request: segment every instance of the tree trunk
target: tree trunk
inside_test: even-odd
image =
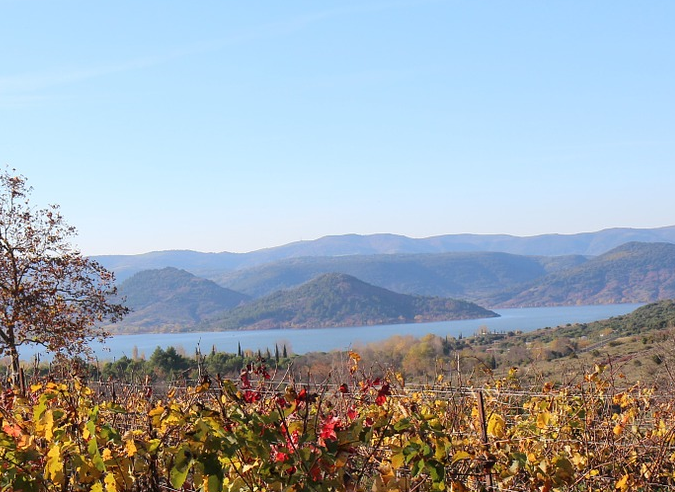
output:
[[[17,388],[21,389],[21,394],[25,394],[25,389],[22,375],[23,376],[20,364],[19,354],[16,347],[12,345],[9,349],[11,361],[10,380],[12,385]]]

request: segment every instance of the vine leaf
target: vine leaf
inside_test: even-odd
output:
[[[506,422],[503,416],[495,413],[491,415],[488,423],[487,430],[488,435],[495,438],[500,438],[504,437],[506,429]]]

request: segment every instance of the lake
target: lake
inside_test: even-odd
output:
[[[281,351],[285,344],[289,353],[301,354],[314,351],[327,352],[333,350],[344,350],[365,344],[384,340],[395,335],[412,335],[419,338],[427,334],[443,336],[471,336],[481,327],[486,327],[490,331],[500,332],[517,331],[532,331],[540,328],[601,320],[631,312],[643,304],[616,304],[610,305],[522,308],[495,310],[501,317],[427,323],[331,328],[204,332],[119,335],[107,340],[105,344],[93,343],[92,347],[99,360],[112,360],[124,355],[131,357],[136,348],[138,354],[149,357],[158,346],[164,349],[170,346],[183,348],[188,355],[193,353],[198,345],[207,353],[214,345],[218,351],[236,353],[240,343],[242,350],[264,351],[268,348],[273,352],[276,343]],[[37,350],[24,346],[21,350],[22,359],[31,359]]]

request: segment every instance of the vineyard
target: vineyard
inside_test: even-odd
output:
[[[516,368],[502,377],[474,387],[437,377],[433,384],[407,385],[400,374],[385,371],[378,377],[360,367],[360,356],[351,352],[338,376],[315,385],[299,382],[292,374],[275,375],[262,360],[249,364],[235,381],[205,374],[195,385],[124,384],[118,381],[90,382],[77,378],[35,381],[24,390],[5,389],[0,400],[0,490],[5,491],[303,491],[402,491],[646,491],[669,490],[675,487],[675,400],[668,394],[628,382],[610,366],[597,366],[578,383],[561,388],[547,383],[534,390],[522,389]]]

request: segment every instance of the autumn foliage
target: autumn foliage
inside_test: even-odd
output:
[[[635,385],[619,390],[601,366],[573,387],[557,388],[548,384],[534,392],[520,389],[516,372],[481,388],[454,387],[440,379],[433,385],[409,387],[397,373],[374,379],[360,369],[358,355],[353,353],[347,362],[345,381],[309,385],[271,376],[264,363],[250,364],[237,382],[204,376],[198,385],[172,388],[158,396],[151,386],[125,386],[118,382],[84,384],[78,379],[35,383],[24,397],[5,389],[0,404],[0,491],[134,491],[335,490],[339,491],[490,490],[546,491],[555,490],[661,490],[675,485],[675,409],[670,398],[662,398],[652,389]]]
[[[66,223],[56,204],[39,210],[30,203],[31,188],[24,177],[6,169],[0,173],[0,354],[11,358],[11,373],[15,383],[20,384],[20,346],[36,343],[54,354],[71,355],[88,351],[88,341],[106,338],[107,332],[101,328],[100,322],[105,319],[115,321],[126,314],[127,308],[110,300],[116,291],[113,274],[94,261],[83,256],[71,243],[76,231]]]

